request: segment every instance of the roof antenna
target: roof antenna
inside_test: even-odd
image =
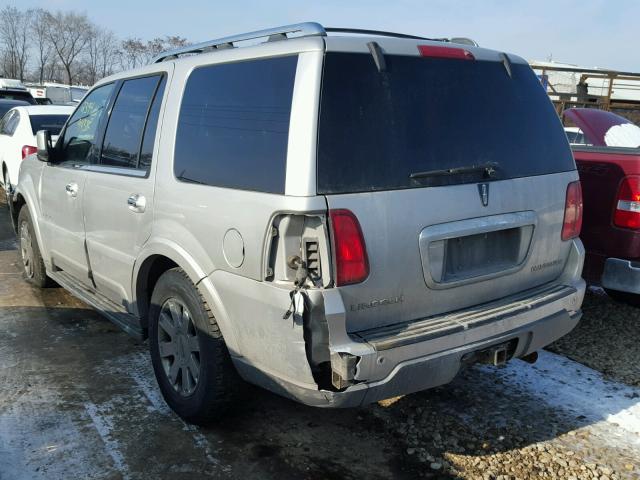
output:
[[[500,53],[500,57],[502,60],[503,65],[506,71],[510,78],[514,77],[513,76],[512,73],[511,62],[506,53]]]
[[[377,42],[368,42],[367,45],[376,65],[379,72],[386,72],[386,63],[383,52]]]

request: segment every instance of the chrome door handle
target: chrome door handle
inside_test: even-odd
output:
[[[67,194],[68,195],[72,197],[76,197],[78,193],[78,184],[73,182],[66,185],[65,190]]]
[[[130,210],[137,213],[141,213],[145,211],[146,205],[146,198],[142,195],[137,194],[133,194],[128,197],[127,202]]]

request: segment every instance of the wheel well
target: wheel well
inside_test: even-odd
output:
[[[163,273],[178,266],[174,261],[167,257],[160,255],[152,255],[143,262],[138,274],[136,289],[137,307],[143,328],[147,328],[149,307],[154,288],[158,280]]]

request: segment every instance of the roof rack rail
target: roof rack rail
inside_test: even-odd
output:
[[[154,58],[151,63],[159,63],[163,61],[174,59],[182,55],[189,54],[195,54],[232,47],[234,43],[262,38],[266,38],[274,40],[285,38],[289,35],[306,36],[326,36],[326,32],[323,26],[317,23],[311,22],[307,22],[246,33],[220,38],[163,52]]]
[[[329,33],[340,33],[381,36],[408,39],[457,43],[477,46],[477,43],[472,40],[464,38],[431,38],[392,32],[373,30],[349,28],[326,28],[316,22],[307,22],[251,32],[216,39],[163,52],[154,58],[150,63],[157,63],[175,59],[182,55],[197,54],[222,49],[234,47],[234,43],[262,38],[266,38],[270,41],[285,39],[290,35],[297,37],[325,36]]]
[[[418,36],[406,34],[391,32],[374,30],[363,29],[347,28],[325,28],[326,33],[346,33],[366,35],[370,35],[390,37],[419,40],[438,41],[448,41],[448,39],[442,38],[437,38],[437,39]]]

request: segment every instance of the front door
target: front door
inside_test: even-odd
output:
[[[46,165],[42,173],[41,188],[42,227],[49,246],[49,257],[53,270],[62,270],[86,284],[90,284],[90,271],[86,251],[84,224],[83,199],[85,191],[86,174],[84,168],[91,163],[96,151],[96,140],[114,84],[107,84],[94,90],[83,100],[69,120],[65,129],[58,141],[54,162]]]
[[[128,309],[132,296],[132,272],[137,255],[150,235],[153,215],[154,187],[154,170],[152,160],[167,76],[158,74],[118,82],[118,90],[107,124],[98,161],[87,168],[86,194],[84,198],[85,226],[87,249],[94,282],[99,292]]]

